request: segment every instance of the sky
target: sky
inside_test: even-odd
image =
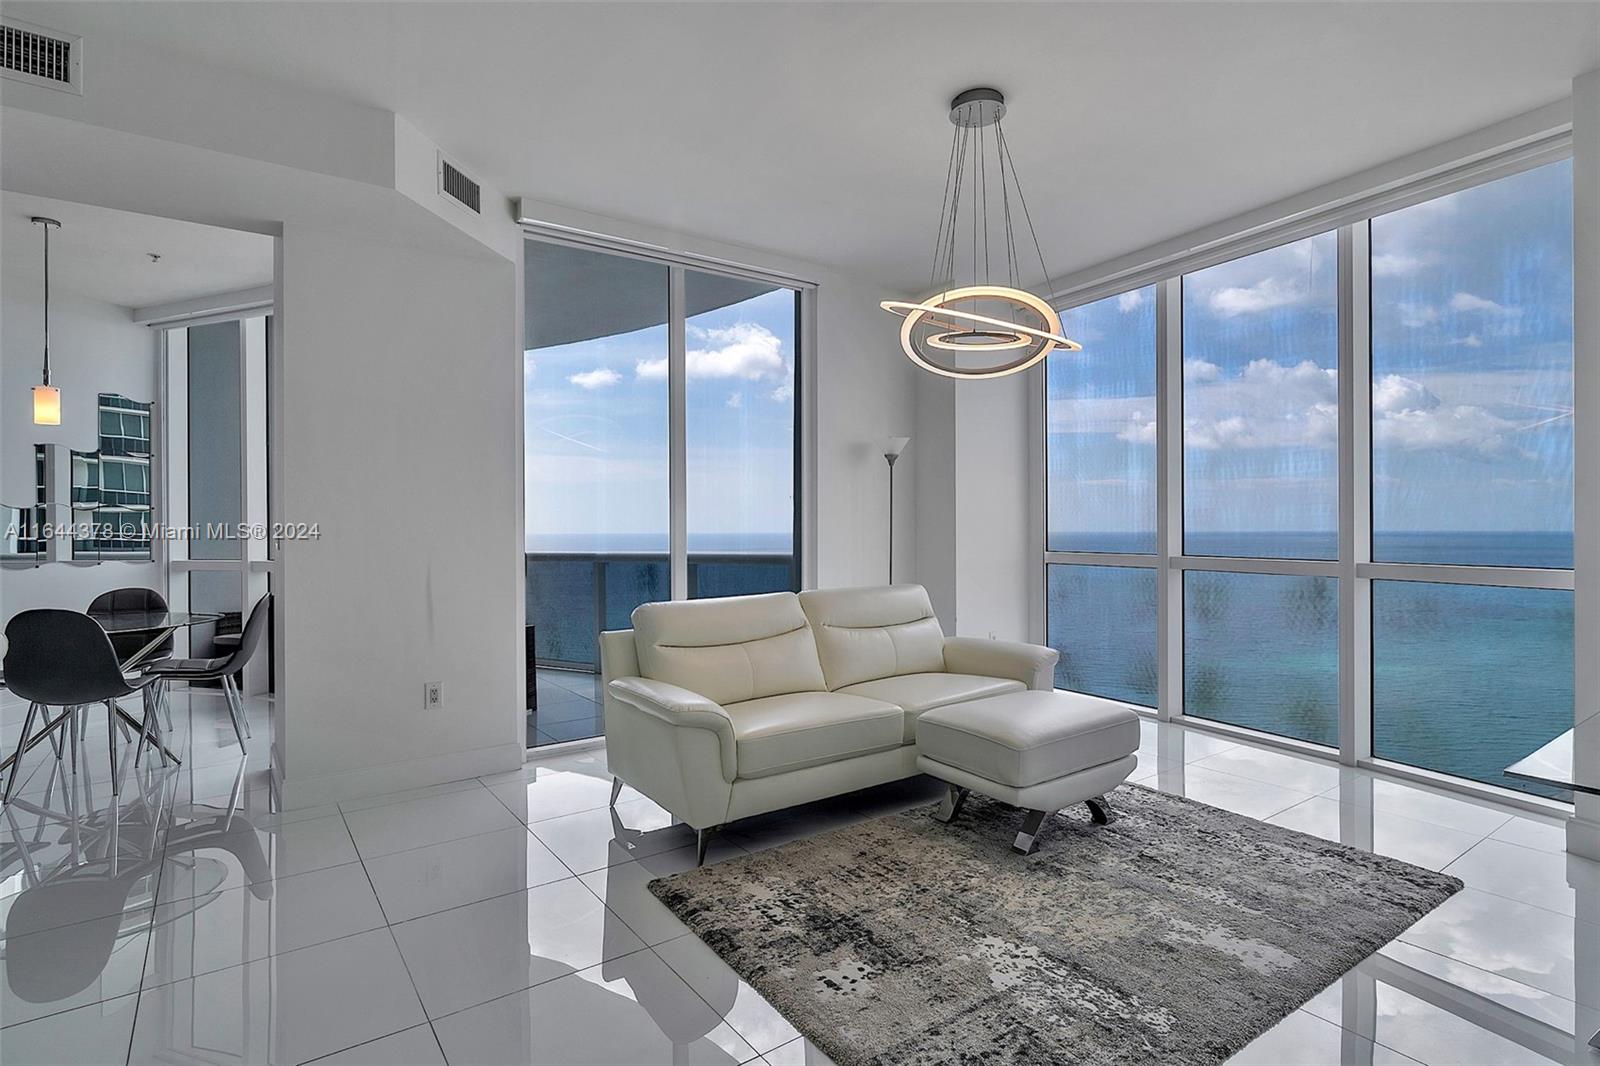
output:
[[[1378,217],[1372,221],[1373,511],[1376,534],[1445,531],[1570,531],[1572,520],[1571,164],[1562,161]],[[1197,272],[1183,279],[1185,531],[1210,535],[1207,544],[1249,541],[1236,534],[1334,533],[1337,514],[1337,267],[1334,235],[1330,232]],[[1084,345],[1083,353],[1052,355],[1049,368],[1050,527],[1054,544],[1092,550],[1153,550],[1155,521],[1155,370],[1153,289],[1119,295],[1063,313],[1066,334]],[[1319,555],[1329,538],[1280,538],[1283,555]]]
[[[527,550],[666,550],[669,523],[667,331],[666,325],[524,353]],[[780,287],[737,304],[691,317],[686,324],[688,508],[690,550],[789,551],[792,540],[795,335],[795,292]]]

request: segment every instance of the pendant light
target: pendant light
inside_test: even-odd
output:
[[[1082,346],[1064,337],[1058,313],[1041,297],[1022,289],[1012,197],[1026,227],[1044,280],[1049,277],[1000,122],[1007,110],[1003,94],[992,88],[973,88],[959,94],[950,103],[949,117],[954,127],[944,198],[929,279],[931,294],[920,302],[885,300],[880,307],[904,318],[899,336],[907,357],[928,371],[957,379],[995,378],[1024,371],[1057,349],[1079,351]],[[970,254],[970,284],[957,283],[957,260]],[[990,209],[991,182],[1000,208],[991,236]],[[991,169],[986,156],[992,146],[994,164]],[[992,255],[990,246],[997,241],[1000,246]]]
[[[49,263],[49,235],[51,228],[58,228],[62,225],[58,220],[34,215],[31,222],[44,228],[44,291],[44,316],[42,384],[32,386],[33,420],[36,425],[61,425],[60,389],[50,386],[49,347],[49,286],[50,282]]]

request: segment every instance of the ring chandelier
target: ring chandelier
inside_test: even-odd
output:
[[[1017,244],[1013,226],[1013,191],[1044,278],[1049,277],[1000,121],[1006,110],[1003,94],[993,88],[973,88],[951,100],[949,116],[954,127],[944,198],[929,282],[931,295],[920,302],[885,300],[879,306],[903,318],[899,339],[908,358],[928,371],[957,379],[995,378],[1024,371],[1058,349],[1080,351],[1082,346],[1063,335],[1059,315],[1044,299],[1021,288]],[[992,271],[989,200],[991,172],[985,157],[988,146],[993,145],[1000,211],[994,235],[1001,243],[995,266],[1004,271],[1004,284],[996,284]],[[957,285],[957,257],[970,251],[972,284]]]

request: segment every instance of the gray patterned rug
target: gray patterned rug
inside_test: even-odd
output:
[[[889,816],[652,882],[649,889],[801,1031],[842,1066],[885,1063],[1133,1063],[1200,1064],[1222,1062],[1463,887],[1455,878],[1137,786],[1125,785],[1112,794],[1113,822],[1094,827],[1081,805],[1047,820],[1038,852],[1025,858],[1009,851],[1021,814],[974,794],[954,825],[936,823],[929,807]]]

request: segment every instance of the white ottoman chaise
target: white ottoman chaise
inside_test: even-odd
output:
[[[1140,731],[1137,715],[1131,710],[1072,693],[1030,690],[1004,694],[932,709],[919,716],[915,724],[918,769],[947,783],[950,789],[936,817],[946,823],[957,817],[969,789],[1027,810],[1026,818],[1013,846],[1018,853],[1030,854],[1046,815],[1085,801],[1096,824],[1105,824],[1109,817],[1104,795],[1122,782],[1136,768]]]

